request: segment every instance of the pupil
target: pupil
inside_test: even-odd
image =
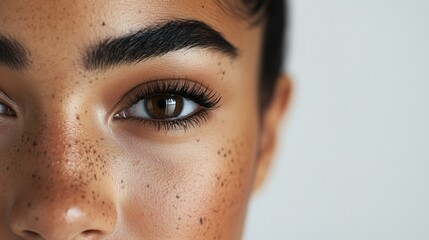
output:
[[[157,103],[158,108],[163,109],[165,109],[166,105],[167,105],[166,102],[168,100],[159,100]]]

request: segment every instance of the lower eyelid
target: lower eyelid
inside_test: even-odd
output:
[[[204,123],[206,123],[209,117],[209,109],[203,109],[185,118],[180,118],[168,120],[159,120],[147,119],[137,118],[121,119],[117,119],[122,121],[126,120],[130,120],[135,123],[140,124],[146,129],[150,124],[156,131],[166,131],[166,132],[178,130],[182,130],[186,131],[193,127],[197,127]]]

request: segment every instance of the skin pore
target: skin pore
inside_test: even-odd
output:
[[[176,1],[130,0],[113,1],[55,0],[44,1],[2,0],[0,6],[0,239],[240,239],[249,198],[254,188],[262,181],[274,151],[276,130],[286,105],[290,89],[287,79],[280,79],[269,108],[264,109],[262,117],[258,107],[258,87],[263,25],[253,26],[224,7],[225,2],[185,0]],[[172,119],[158,119],[152,117],[178,113],[172,110],[148,116],[147,110],[162,108],[159,99],[166,98],[182,108],[181,115]]]

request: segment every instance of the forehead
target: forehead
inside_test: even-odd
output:
[[[94,0],[90,1],[84,0],[48,0],[40,1],[18,0],[1,0],[0,5],[0,34],[21,42],[29,51],[33,57],[45,57],[53,60],[58,53],[65,53],[72,58],[76,58],[80,51],[93,42],[106,38],[118,36],[137,31],[141,28],[165,21],[177,19],[194,19],[204,22],[224,35],[226,39],[238,47],[247,41],[244,32],[249,29],[247,22],[234,13],[232,9],[236,9],[237,3],[221,0]],[[51,51],[45,51],[48,45]],[[55,56],[48,56],[50,52]]]
[[[42,1],[20,0],[2,0],[0,3],[0,17],[3,28],[10,24],[17,24],[22,23],[21,27],[37,29],[62,28],[66,30],[71,27],[75,23],[89,22],[89,24],[79,26],[82,28],[93,28],[92,21],[95,26],[97,22],[102,21],[114,23],[123,27],[134,24],[144,22],[152,22],[162,20],[169,17],[180,18],[186,18],[213,19],[219,22],[226,22],[231,25],[241,22],[238,12],[242,10],[240,1],[216,0],[93,0],[89,1],[85,0],[46,0]]]

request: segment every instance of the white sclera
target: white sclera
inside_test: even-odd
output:
[[[129,117],[141,118],[146,119],[152,119],[145,106],[146,104],[146,99],[143,99],[138,102],[126,110],[126,115]],[[177,116],[172,117],[171,119],[175,119],[187,117],[188,116],[195,112],[199,107],[199,105],[193,101],[185,98],[183,98],[183,108],[179,115]],[[166,104],[165,113],[166,116],[172,115],[175,111],[177,106],[176,105],[176,101],[172,98],[166,100]],[[149,104],[151,104],[150,101]]]

